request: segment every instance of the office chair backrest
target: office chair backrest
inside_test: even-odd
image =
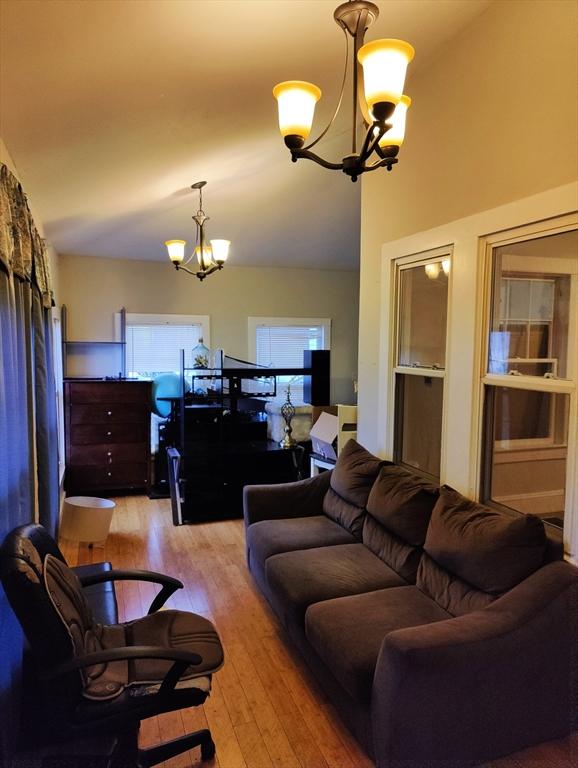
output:
[[[53,562],[65,563],[62,553],[47,531],[40,526],[26,525],[15,529],[7,535],[0,549],[0,577],[9,602],[26,636],[34,658],[40,670],[46,670],[71,658],[74,651],[70,635],[54,607],[44,583],[43,561],[47,555],[52,555]],[[81,693],[81,680],[77,672],[59,680],[59,696],[62,701],[71,701]]]
[[[53,537],[50,534],[42,525],[32,523],[15,528],[9,535],[19,539],[28,539],[37,551],[42,562],[48,553],[56,557],[64,563],[66,562],[65,558]]]

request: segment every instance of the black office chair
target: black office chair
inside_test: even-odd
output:
[[[115,735],[114,749],[108,766],[152,766],[200,744],[202,759],[210,759],[216,752],[208,728],[148,749],[138,750],[138,731],[141,720],[161,713],[201,705],[209,695],[211,675],[223,664],[223,650],[215,627],[206,619],[193,613],[171,610],[157,611],[166,597],[182,584],[174,579],[149,572],[105,570],[83,577],[84,587],[78,577],[66,564],[56,544],[41,526],[22,526],[9,533],[0,550],[0,576],[9,601],[26,635],[44,693],[43,726],[45,743],[79,741],[101,735]],[[107,595],[95,593],[96,586],[109,583],[118,578],[143,578],[163,584],[147,616],[133,621],[107,624],[96,622],[84,589],[92,589],[91,602],[97,602]]]

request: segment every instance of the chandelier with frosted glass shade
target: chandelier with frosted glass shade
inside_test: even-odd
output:
[[[176,270],[183,270],[189,274],[196,276],[201,281],[214,272],[222,269],[228,257],[230,244],[230,240],[214,239],[208,241],[206,237],[205,226],[209,218],[202,209],[202,189],[206,185],[206,181],[195,182],[191,188],[199,191],[199,209],[196,214],[192,216],[197,228],[195,245],[189,257],[185,257],[186,240],[169,240],[165,242],[170,259]],[[199,268],[191,268],[187,265],[196,259]]]
[[[279,83],[272,91],[277,100],[280,130],[294,162],[303,158],[312,160],[325,168],[344,171],[354,182],[362,173],[384,167],[389,171],[398,162],[397,156],[404,139],[406,115],[412,99],[403,93],[407,67],[414,56],[414,49],[409,43],[396,39],[380,39],[363,44],[366,31],[380,13],[376,5],[365,0],[350,0],[335,9],[334,19],[344,32],[346,44],[345,62],[340,94],[336,108],[329,123],[315,140],[306,145],[313,123],[315,107],[321,96],[321,90],[314,84],[296,80]],[[342,158],[341,162],[329,162],[311,150],[326,134],[333,124],[340,109],[344,93],[351,47],[353,54],[352,132],[351,153]],[[359,112],[363,120],[366,135],[358,142]]]

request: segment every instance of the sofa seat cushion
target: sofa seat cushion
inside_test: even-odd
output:
[[[247,545],[251,560],[263,564],[269,557],[280,553],[340,544],[355,543],[355,538],[341,526],[323,515],[311,517],[260,521],[249,526],[246,533]]]
[[[414,586],[409,585],[329,600],[312,605],[307,609],[305,620],[305,630],[308,641],[321,659],[347,692],[360,704],[370,703],[374,672],[382,643],[385,636],[394,630],[436,622],[451,618],[449,614]]]
[[[266,562],[266,577],[269,588],[285,615],[280,618],[288,625],[296,621],[302,627],[307,606],[320,601],[386,588],[405,585],[405,581],[361,543],[356,543],[288,552],[272,556]]]
[[[323,513],[339,524],[361,541],[361,536],[366,503],[373,484],[384,462],[369,452],[351,438],[345,445],[338,458],[335,467],[331,473],[330,486],[323,501]]]

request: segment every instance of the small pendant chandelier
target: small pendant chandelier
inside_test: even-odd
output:
[[[209,218],[202,209],[202,189],[207,184],[206,180],[194,183],[191,188],[199,191],[199,210],[192,217],[197,226],[196,237],[196,244],[190,256],[185,261],[185,252],[186,240],[169,240],[165,242],[169,257],[176,270],[182,270],[197,277],[201,281],[216,271],[222,269],[228,257],[230,241],[221,239],[213,239],[208,242],[205,236],[205,225]],[[191,269],[186,266],[196,256],[200,269]]]
[[[346,45],[345,63],[341,90],[336,109],[328,125],[316,139],[306,146],[305,142],[311,130],[316,102],[321,98],[321,90],[311,82],[289,81],[280,83],[272,90],[278,104],[280,131],[295,163],[300,158],[310,159],[328,169],[343,171],[355,182],[362,173],[384,167],[390,172],[397,159],[399,149],[404,139],[406,114],[412,100],[403,93],[406,71],[414,55],[414,48],[405,41],[394,39],[382,39],[363,44],[366,31],[379,15],[378,6],[366,0],[350,0],[338,6],[334,13],[335,22],[344,30]],[[325,136],[333,123],[341,107],[349,60],[349,34],[353,40],[353,117],[351,154],[344,157],[340,163],[329,162],[310,150]],[[366,127],[366,133],[359,152],[357,146],[358,110],[360,110]]]

